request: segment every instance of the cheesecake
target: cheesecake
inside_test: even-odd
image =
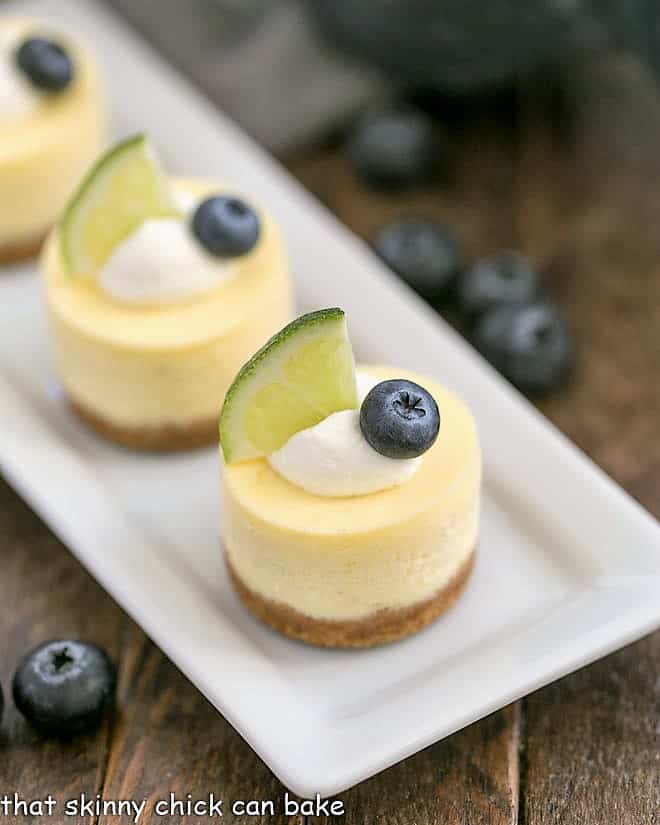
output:
[[[106,121],[104,97],[96,66],[92,57],[78,39],[31,20],[0,17],[0,263],[9,263],[35,255],[81,177],[104,146]]]
[[[324,366],[297,367],[294,360],[310,361],[311,348],[302,359],[289,345],[289,353],[259,387],[260,361],[247,365],[236,381],[256,385],[235,402],[231,388],[221,416],[223,544],[230,579],[242,603],[265,624],[295,639],[329,647],[367,647],[403,638],[425,627],[449,608],[466,586],[474,564],[479,528],[481,461],[477,431],[470,410],[455,394],[431,378],[390,366],[366,365],[354,368],[353,389],[345,387],[352,365],[337,368],[336,350],[327,341],[318,345],[334,352]],[[281,422],[286,415],[284,404],[272,423],[269,405],[278,406],[277,384],[301,410],[308,410],[287,429]],[[305,399],[305,382],[312,373],[323,375],[328,392],[324,397],[316,386]],[[344,374],[335,384],[344,389],[332,390],[332,369]],[[332,322],[341,329],[341,315]]]
[[[237,196],[234,189],[209,181],[165,176],[146,138],[138,136],[120,144],[95,165],[47,241],[42,258],[43,283],[56,371],[71,409],[94,430],[112,440],[137,449],[176,450],[217,443],[217,413],[235,373],[245,359],[291,316],[290,280],[281,237],[273,218]]]

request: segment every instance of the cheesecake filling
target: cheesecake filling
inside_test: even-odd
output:
[[[338,498],[314,496],[282,479],[265,459],[223,466],[222,524],[225,551],[231,568],[245,588],[264,599],[290,608],[307,618],[340,622],[367,619],[384,610],[404,609],[431,600],[452,584],[469,563],[477,543],[479,527],[481,460],[476,428],[470,412],[458,398],[430,379],[396,370],[400,377],[422,384],[431,393],[443,415],[443,433],[427,451],[412,478],[403,484],[370,496]],[[392,368],[366,367],[366,374],[381,381],[392,377]]]
[[[174,303],[161,310],[109,300],[98,284],[71,277],[62,266],[58,233],[53,231],[44,250],[43,265],[46,295],[57,371],[68,396],[83,409],[118,428],[138,430],[166,427],[188,428],[194,422],[216,421],[226,390],[245,359],[286,322],[291,313],[289,273],[277,226],[264,214],[262,239],[253,252],[239,261],[240,274],[201,301]],[[216,187],[211,183],[178,179],[172,183],[180,209],[183,191],[192,208]]]
[[[189,198],[188,193],[175,192],[176,205],[182,212],[182,217],[147,219],[117,246],[99,273],[98,280],[100,288],[110,297],[120,302],[141,305],[160,305],[176,303],[216,289],[236,275],[240,266],[233,259],[220,259],[206,251],[194,236],[190,227],[189,216],[196,206],[196,201]]]
[[[296,433],[279,449],[267,457],[270,466],[286,480],[312,494],[324,497],[346,497],[370,494],[404,484],[417,472],[423,457],[408,459],[392,459],[380,454],[370,446],[361,432],[358,409],[340,411],[332,414],[316,425]],[[357,373],[358,397],[360,405],[369,392],[380,380],[363,371]]]
[[[387,529],[362,534],[352,533],[348,525],[344,536],[327,538],[316,535],[306,536],[273,529],[237,510],[235,501],[230,500],[224,504],[225,547],[230,564],[243,583],[256,594],[294,609],[305,616],[319,620],[346,621],[366,618],[386,609],[402,609],[432,599],[452,582],[463,565],[467,564],[477,544],[479,519],[479,496],[476,487],[469,496],[464,495],[447,511],[435,508]]]
[[[18,28],[11,28],[0,31],[0,125],[18,121],[27,117],[37,110],[42,103],[44,96],[30,81],[19,67],[14,57],[24,35]]]

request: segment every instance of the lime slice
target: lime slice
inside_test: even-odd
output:
[[[179,216],[165,177],[159,167],[154,153],[145,135],[137,135],[122,142],[103,155],[87,175],[69,203],[59,224],[60,241],[64,266],[68,274],[80,276],[91,275],[103,265],[117,244],[148,218]]]
[[[332,308],[317,311],[297,318],[269,340],[242,368],[227,393],[220,417],[220,441],[226,463],[234,463],[270,454],[279,448],[295,433],[318,423],[332,413],[358,407],[354,357],[346,328],[345,313],[340,309]]]

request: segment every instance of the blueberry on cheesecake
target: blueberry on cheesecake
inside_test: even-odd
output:
[[[0,264],[13,262],[35,255],[85,171],[102,149],[106,138],[106,111],[104,95],[93,56],[78,39],[32,20],[0,16]]]
[[[385,365],[355,365],[343,311],[333,307],[301,316],[272,337],[239,371],[228,392],[220,416],[224,550],[229,573],[240,600],[263,622],[288,636],[323,646],[366,647],[398,639],[420,630],[446,610],[464,589],[472,568],[478,536],[481,465],[479,442],[473,418],[463,401],[435,380]]]
[[[284,247],[277,227],[269,215],[232,189],[211,181],[167,176],[147,138],[138,134],[119,143],[97,161],[70,200],[47,244],[41,261],[57,372],[73,412],[100,434],[125,445],[141,449],[178,450],[217,442],[217,412],[234,375],[244,360],[290,317],[290,282]]]

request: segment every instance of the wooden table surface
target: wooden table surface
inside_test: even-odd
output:
[[[507,246],[523,250],[547,272],[549,288],[566,312],[576,332],[580,358],[573,383],[541,404],[541,410],[651,512],[660,516],[660,99],[653,81],[632,57],[613,53],[567,69],[558,83],[530,84],[491,105],[452,107],[449,130],[449,180],[443,187],[391,198],[372,194],[356,183],[339,151],[327,146],[287,160],[290,169],[360,234],[367,236],[388,217],[413,212],[437,216],[455,229],[470,258]],[[97,734],[63,743],[42,740],[29,729],[9,702],[0,733],[0,794],[17,792],[25,799],[40,799],[50,792],[59,800],[100,793],[107,799],[186,797],[205,798],[210,791],[227,799],[281,799],[284,789],[243,741],[105,593],[11,489],[0,480],[0,537],[4,567],[0,579],[0,675],[6,696],[15,663],[30,645],[52,636],[87,637],[106,647],[120,665],[119,708]],[[346,823],[529,825],[653,825],[660,822],[660,633],[655,634],[492,715],[342,795]],[[213,81],[194,60],[153,29],[153,37],[213,95]],[[64,818],[61,811],[46,822],[117,822],[111,816]],[[206,822],[206,817],[173,817],[170,822]],[[139,822],[159,821],[149,805]],[[1,816],[3,822],[24,822],[24,817]],[[114,0],[132,14],[130,0]],[[227,809],[223,821],[236,821]]]

